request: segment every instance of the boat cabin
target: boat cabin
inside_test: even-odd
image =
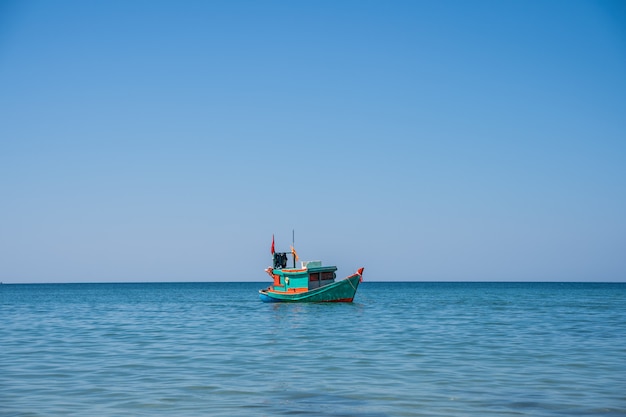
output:
[[[286,268],[287,264],[287,253],[281,253],[275,252],[273,259],[273,268],[267,268],[266,272],[273,278],[273,285],[267,290],[275,292],[290,293],[304,292],[331,284],[335,282],[337,266],[322,266],[322,261],[305,261],[301,262],[301,268],[295,268],[295,260],[294,263],[294,268]]]

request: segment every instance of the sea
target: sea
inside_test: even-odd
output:
[[[0,416],[526,416],[626,416],[626,283],[495,283],[363,282],[353,303],[301,304],[267,304],[259,301],[258,291],[268,283],[5,284],[0,286]]]

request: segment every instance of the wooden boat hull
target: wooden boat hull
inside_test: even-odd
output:
[[[361,280],[361,274],[354,274],[354,275],[328,285],[307,291],[292,293],[278,292],[270,290],[259,290],[259,296],[262,302],[352,302]]]

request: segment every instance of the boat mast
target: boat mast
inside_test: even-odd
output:
[[[296,264],[295,249],[295,229],[292,229],[292,250],[293,266],[294,270],[296,268]]]

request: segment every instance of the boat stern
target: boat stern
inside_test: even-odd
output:
[[[262,302],[270,302],[268,303],[277,302],[281,302],[282,300],[272,297],[268,294],[266,290],[260,290],[259,293],[259,297]]]

